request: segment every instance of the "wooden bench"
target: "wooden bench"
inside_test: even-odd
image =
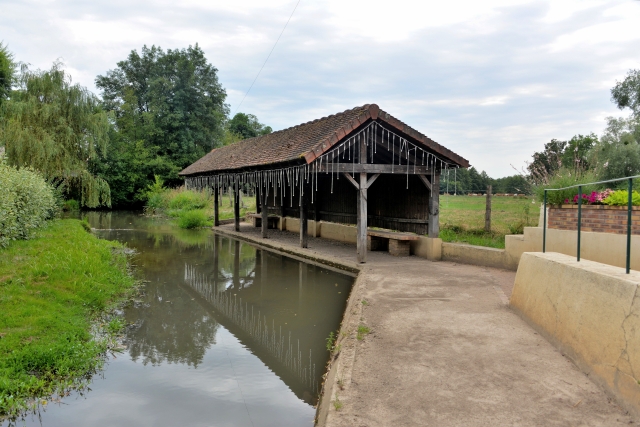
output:
[[[246,218],[256,227],[261,227],[262,223],[262,215],[257,213],[246,214]],[[267,228],[274,229],[278,228],[279,218],[281,217],[274,215],[269,215],[268,218]]]
[[[389,231],[367,230],[367,250],[373,251],[388,250],[389,254],[396,256],[410,256],[410,242],[412,241],[419,240],[420,236],[412,233],[394,232]]]

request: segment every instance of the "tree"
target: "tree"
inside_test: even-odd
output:
[[[0,42],[0,107],[4,101],[8,98],[15,80],[16,69],[16,65],[12,54],[8,51],[7,46]]]
[[[562,167],[562,159],[567,142],[565,141],[560,141],[556,139],[553,139],[544,145],[544,151],[540,152],[535,152],[533,155],[533,161],[529,164],[527,168],[533,181],[536,183],[543,183],[548,181],[549,177]]]
[[[118,187],[118,202],[129,203],[141,198],[145,188],[158,175],[170,186],[182,184],[182,179],[177,175],[180,171],[214,148],[221,145],[224,134],[224,123],[229,110],[225,103],[226,93],[218,81],[217,69],[208,63],[201,48],[197,44],[184,49],[162,51],[160,47],[143,47],[140,52],[132,51],[125,61],[118,62],[117,68],[97,77],[96,84],[102,91],[104,109],[113,113],[116,132],[112,135],[117,151],[110,151],[104,161],[105,165],[98,165],[110,182],[127,183],[128,187],[121,192]],[[135,173],[131,170],[134,166],[139,168]]]
[[[604,180],[636,175],[640,174],[640,118],[632,117],[627,119],[610,117],[607,118],[607,126],[598,144],[595,145],[589,154],[589,160],[596,170],[599,178]]]
[[[616,85],[611,90],[612,100],[620,109],[629,108],[631,109],[636,117],[640,117],[640,70],[629,70],[629,71],[625,79],[621,82],[616,82]]]
[[[256,136],[268,134],[272,132],[272,128],[260,123],[255,115],[251,114],[237,113],[229,122],[228,128],[231,133],[241,136],[244,139],[256,137]]]
[[[0,130],[0,140],[4,141],[9,164],[19,167],[29,166],[37,170],[47,179],[80,196],[81,204],[88,207],[96,207],[102,205],[110,206],[110,186],[101,178],[89,172],[89,162],[107,149],[109,124],[106,113],[101,109],[99,99],[85,88],[77,84],[72,84],[70,76],[63,70],[61,63],[55,62],[49,71],[31,71],[24,66],[18,80],[18,88],[12,92],[11,98],[3,103],[3,118]]]
[[[584,170],[589,169],[588,158],[588,153],[591,149],[598,141],[598,137],[593,132],[589,135],[577,135],[573,137],[567,142],[561,157],[561,166],[568,169],[579,170]]]

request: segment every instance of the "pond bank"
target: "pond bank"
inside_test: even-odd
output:
[[[24,241],[13,241],[7,248],[0,251],[0,421],[3,416],[14,417],[30,406],[38,404],[31,399],[40,397],[46,402],[49,395],[62,393],[81,385],[88,375],[100,367],[111,334],[117,333],[123,324],[116,318],[107,320],[100,317],[129,295],[136,281],[128,274],[128,263],[121,244],[98,239],[87,231],[79,220],[54,220],[38,232],[38,237]],[[94,332],[102,335],[96,340],[91,329],[100,323]]]
[[[240,234],[233,232],[231,224],[218,227],[216,231],[321,262],[325,259],[338,265],[356,265],[360,270],[343,322],[339,354],[329,374],[318,414],[319,426],[402,426],[427,425],[450,426],[521,425],[526,426],[549,425],[636,425],[634,420],[573,364],[506,306],[516,273],[495,269],[444,262],[431,262],[418,257],[396,258],[380,252],[369,253],[367,264],[357,266],[354,245],[309,237],[309,249],[298,248],[298,234],[269,230],[269,239],[260,239],[259,229],[243,223]]]

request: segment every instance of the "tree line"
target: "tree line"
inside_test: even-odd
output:
[[[611,91],[611,100],[621,110],[630,110],[629,117],[606,117],[606,129],[600,137],[593,133],[586,135],[576,135],[567,141],[553,139],[544,145],[544,150],[533,154],[532,161],[528,164],[527,169],[530,181],[539,186],[553,186],[560,182],[584,183],[640,175],[640,70],[630,70],[622,81],[618,81]]]
[[[238,113],[230,119],[225,90],[218,80],[218,70],[208,62],[201,48],[197,45],[175,50],[143,46],[140,52],[134,50],[112,70],[96,77],[95,83],[100,92],[99,97],[73,82],[61,63],[56,61],[49,70],[31,70],[23,64],[18,64],[6,46],[0,45],[0,143],[9,162],[18,167],[33,166],[66,197],[79,200],[82,206],[138,207],[145,201],[147,189],[158,177],[171,187],[183,183],[177,173],[214,148],[246,138],[272,132],[271,127],[261,124],[255,115]]]
[[[217,69],[206,59],[203,51],[197,44],[184,49],[164,49],[154,46],[134,50],[114,68],[95,79],[100,96],[73,82],[61,63],[56,61],[49,70],[30,70],[26,65],[18,63],[6,46],[0,43],[0,143],[10,164],[18,167],[33,166],[65,197],[79,200],[82,206],[139,207],[145,202],[148,189],[158,178],[168,186],[177,186],[183,182],[177,173],[214,148],[272,132],[271,127],[261,124],[255,115],[238,113],[230,117],[225,90],[219,82]],[[544,150],[534,153],[531,161],[521,173],[498,179],[491,178],[485,171],[478,172],[475,168],[450,170],[441,178],[441,192],[464,194],[484,192],[489,184],[495,193],[531,193],[534,187],[550,185],[560,177],[570,176],[578,180],[608,179],[640,174],[640,70],[630,70],[625,78],[611,89],[612,101],[621,109],[631,109],[630,117],[609,117],[603,135],[577,135],[567,141],[554,139],[544,145]]]

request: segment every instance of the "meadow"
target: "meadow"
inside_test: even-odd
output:
[[[492,201],[491,233],[484,232],[486,201],[484,196],[441,195],[440,200],[440,237],[447,242],[458,242],[504,249],[505,235],[510,234],[521,234],[524,226],[537,226],[540,212],[540,203],[534,201],[532,196],[526,197],[517,197],[493,196]]]

